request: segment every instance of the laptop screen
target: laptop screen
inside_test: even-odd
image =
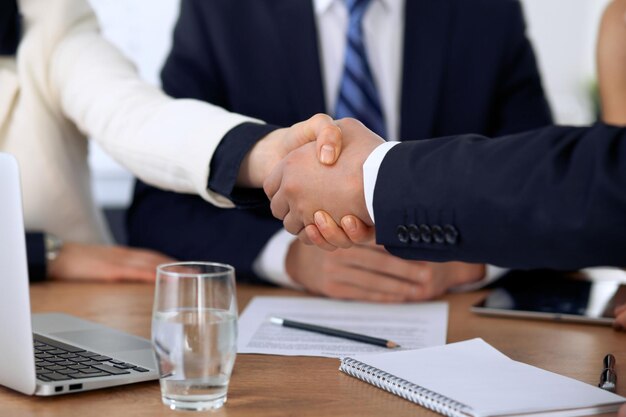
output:
[[[0,153],[0,315],[0,358],[0,384],[27,394],[34,394],[36,387],[34,355],[32,338],[29,293],[29,286],[20,182],[18,164],[14,157],[5,153]]]

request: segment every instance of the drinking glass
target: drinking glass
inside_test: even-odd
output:
[[[182,262],[157,266],[157,277],[152,322],[152,342],[159,369],[162,401],[172,409],[199,410],[217,409],[223,406],[227,398],[227,390],[236,355],[237,323],[237,311],[234,267],[225,264],[198,262]]]

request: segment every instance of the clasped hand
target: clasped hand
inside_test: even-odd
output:
[[[338,247],[346,248],[354,243],[370,239],[374,230],[367,227],[373,224],[366,207],[363,186],[363,164],[372,151],[385,141],[355,119],[342,119],[331,123],[338,130],[332,130],[325,126],[326,135],[317,137],[316,143],[309,143],[292,150],[278,162],[263,183],[263,187],[271,202],[271,209],[274,216],[283,220],[284,227],[289,232],[297,235],[306,243],[313,243],[330,251]],[[320,149],[330,145],[341,151],[341,159],[336,152],[335,156],[336,163],[322,162]],[[353,241],[337,224],[344,224],[351,230],[361,233],[355,235]],[[326,119],[323,124],[332,122]]]

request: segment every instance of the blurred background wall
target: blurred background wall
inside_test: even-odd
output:
[[[522,0],[528,22],[528,34],[534,44],[547,93],[557,122],[561,124],[588,124],[595,119],[592,101],[592,93],[595,81],[594,51],[597,29],[602,10],[609,0]],[[171,45],[171,35],[177,16],[180,0],[90,0],[100,20],[105,36],[120,48],[137,66],[143,78],[158,86],[160,68]],[[132,189],[132,177],[128,172],[110,159],[102,151],[92,144],[90,159],[93,175],[95,197],[99,204],[106,208],[126,207],[130,201]]]

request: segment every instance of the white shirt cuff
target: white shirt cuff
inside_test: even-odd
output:
[[[375,221],[374,216],[373,203],[374,193],[378,172],[384,158],[389,150],[401,142],[395,141],[389,141],[378,146],[368,157],[363,165],[363,174],[365,201],[368,212],[373,223]]]
[[[252,267],[254,272],[260,277],[265,280],[280,286],[296,289],[303,289],[303,287],[296,283],[288,274],[286,268],[286,260],[290,245],[298,238],[288,233],[285,229],[281,229],[268,241],[254,262]]]
[[[464,284],[454,287],[450,288],[449,291],[454,293],[474,291],[483,288],[501,278],[509,269],[499,267],[491,265],[486,265],[485,276],[480,280],[475,282]]]

